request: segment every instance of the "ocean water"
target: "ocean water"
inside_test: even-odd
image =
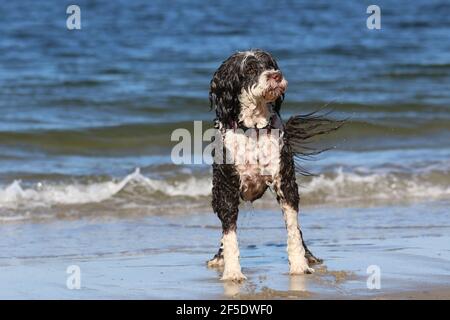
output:
[[[82,30],[69,31],[66,27],[66,1],[7,1],[0,6],[0,187],[0,222],[47,218],[98,216],[168,215],[210,212],[211,171],[208,165],[174,165],[169,155],[175,143],[169,137],[176,128],[193,129],[193,121],[204,121],[204,128],[210,127],[214,114],[209,110],[208,91],[210,78],[222,61],[235,51],[257,48],[268,50],[275,56],[289,84],[281,114],[286,120],[291,114],[306,113],[325,105],[334,110],[332,117],[348,120],[343,128],[316,143],[333,149],[302,165],[317,175],[299,178],[302,205],[341,207],[384,206],[433,202],[450,204],[450,4],[444,0],[396,1],[380,1],[382,30],[369,30],[366,26],[368,1],[223,1],[212,3],[201,1],[76,1],[81,9]],[[274,197],[269,193],[257,206],[275,206]]]

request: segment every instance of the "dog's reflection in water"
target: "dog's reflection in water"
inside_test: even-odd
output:
[[[238,296],[241,292],[243,286],[243,282],[229,281],[225,281],[223,282],[224,294],[225,296],[230,298]]]
[[[233,281],[223,281],[224,296],[229,298],[238,297],[241,295],[255,295],[255,297],[259,296],[259,291],[265,298],[269,298],[273,294],[275,298],[279,292],[279,294],[284,293],[289,296],[289,292],[307,292],[307,278],[303,275],[290,275],[289,278],[289,288],[282,288],[281,291],[268,289],[268,286],[264,285],[264,283],[259,284],[258,286],[252,283],[251,279],[247,282],[239,281],[241,282]]]
[[[289,291],[307,291],[307,280],[305,276],[301,275],[291,275],[289,278]]]

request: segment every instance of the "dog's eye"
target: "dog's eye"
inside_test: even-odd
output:
[[[257,74],[257,69],[253,66],[250,65],[245,68],[245,73],[250,76],[253,76]]]

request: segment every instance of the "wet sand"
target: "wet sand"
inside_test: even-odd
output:
[[[0,224],[0,253],[0,299],[220,299],[224,298],[249,299],[450,299],[450,232],[448,203],[436,202],[398,206],[363,208],[335,208],[305,207],[301,215],[304,234],[312,252],[325,260],[323,265],[315,267],[316,271],[313,275],[289,276],[285,242],[286,236],[281,214],[277,211],[260,211],[246,208],[240,215],[238,233],[241,251],[241,265],[249,280],[240,284],[219,281],[220,270],[208,269],[205,262],[217,251],[220,234],[219,221],[213,214],[148,216],[139,218],[110,218],[16,222]],[[66,284],[68,276],[66,269],[73,264],[81,269],[81,289],[69,290]],[[381,272],[380,289],[367,289],[367,268],[371,265],[379,266]]]

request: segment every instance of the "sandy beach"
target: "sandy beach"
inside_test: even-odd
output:
[[[240,218],[239,234],[243,271],[248,275],[248,281],[238,284],[219,281],[220,270],[208,269],[205,262],[215,252],[220,233],[218,220],[212,213],[187,216],[173,215],[146,217],[130,219],[112,218],[40,221],[1,224],[0,256],[0,298],[9,299],[283,299],[450,299],[450,279],[449,220],[448,202],[410,206],[340,209],[306,207],[302,215],[302,222],[306,239],[316,254],[325,260],[313,275],[288,276],[284,225],[279,212],[244,209]],[[381,288],[368,290],[366,269],[371,265],[379,266],[381,273]],[[81,273],[81,288],[70,290],[66,284],[68,276],[66,269],[72,265],[79,266]],[[432,223],[417,224],[424,215],[432,217]],[[405,215],[411,216],[413,211],[418,221],[404,219]]]

